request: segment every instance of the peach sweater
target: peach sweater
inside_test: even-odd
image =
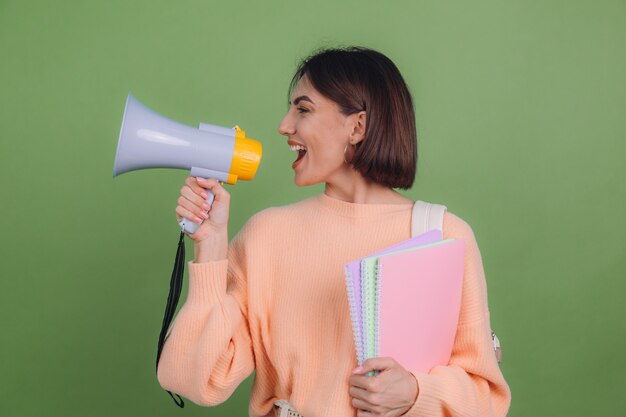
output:
[[[355,416],[356,412],[351,405],[348,380],[357,364],[343,270],[343,264],[410,237],[411,205],[355,204],[340,201],[322,194],[289,206],[267,209],[253,216],[231,243],[228,260],[209,263],[189,263],[189,286],[187,298],[172,327],[161,357],[158,378],[164,388],[182,395],[199,404],[214,405],[225,401],[244,379],[256,370],[249,408],[250,416],[273,415],[271,410],[275,399],[287,399],[305,417]],[[436,367],[427,374],[415,373],[420,391],[417,400],[406,416],[505,416],[510,402],[510,391],[500,371],[492,349],[486,287],[481,258],[472,230],[464,221],[450,213],[445,213],[443,237],[461,239],[466,241],[465,275],[460,319],[450,364]]]

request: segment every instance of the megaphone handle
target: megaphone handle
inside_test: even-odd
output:
[[[198,224],[184,217],[179,223],[180,226],[183,231],[188,234],[192,234],[196,232],[202,223]],[[208,196],[207,195],[206,203],[210,206],[213,202],[214,198],[214,194],[210,190],[206,189],[205,190]]]

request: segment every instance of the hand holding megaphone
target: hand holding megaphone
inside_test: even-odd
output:
[[[198,225],[198,229],[191,237],[197,242],[205,239],[208,235],[219,236],[223,234],[227,235],[227,230],[230,201],[230,195],[226,189],[215,179],[207,179],[190,176],[186,178],[185,183],[181,188],[176,208],[176,216],[180,224],[185,219],[189,219]],[[207,200],[212,193],[216,198],[210,204]]]
[[[133,170],[155,168],[175,168],[191,170],[191,177],[211,178],[223,183],[234,184],[240,179],[249,180],[254,178],[262,156],[262,145],[257,141],[246,137],[245,132],[238,127],[228,128],[202,123],[196,128],[173,121],[145,107],[129,93],[126,102],[113,173],[114,176]],[[184,217],[179,224],[186,233],[194,234],[200,225]],[[211,191],[207,190],[206,202],[210,207],[214,197]]]

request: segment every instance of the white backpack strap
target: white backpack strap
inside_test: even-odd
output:
[[[411,230],[411,236],[414,237],[431,230],[436,229],[443,231],[443,218],[447,209],[445,205],[433,204],[418,200],[414,204],[412,213]],[[499,341],[495,333],[491,333],[493,347],[497,362],[500,363],[502,359],[502,349]]]
[[[444,214],[447,210],[446,206],[428,203],[420,200],[417,200],[414,204],[413,208],[411,226],[411,236],[413,237],[434,229],[443,230],[443,220]]]

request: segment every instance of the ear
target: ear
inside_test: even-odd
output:
[[[367,117],[365,111],[361,111],[352,115],[353,119],[353,128],[352,132],[350,136],[350,144],[355,145],[360,142],[365,138],[366,122]]]

